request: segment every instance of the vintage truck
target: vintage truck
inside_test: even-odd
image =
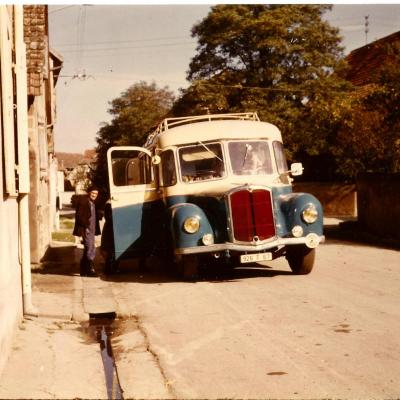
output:
[[[288,170],[280,131],[276,126],[259,120],[257,113],[234,113],[228,114],[204,115],[165,119],[148,137],[143,147],[113,147],[108,150],[108,161],[111,216],[106,223],[112,224],[114,245],[109,255],[107,265],[111,271],[113,263],[125,258],[138,257],[143,259],[150,254],[159,253],[166,260],[171,258],[184,278],[192,278],[198,274],[200,266],[207,265],[211,268],[217,264],[232,268],[238,265],[270,260],[285,256],[294,274],[308,274],[313,269],[316,247],[324,240],[323,229],[323,212],[320,202],[310,194],[292,192],[292,176],[302,175],[302,163],[294,163]]]

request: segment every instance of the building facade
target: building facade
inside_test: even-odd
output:
[[[0,374],[6,363],[15,331],[24,315],[37,315],[37,310],[32,302],[31,289],[31,261],[40,260],[49,244],[53,225],[52,219],[56,209],[52,210],[52,188],[56,186],[56,182],[52,182],[52,169],[56,168],[52,155],[54,151],[52,145],[52,127],[55,113],[54,88],[62,61],[57,55],[51,53],[48,48],[47,6],[0,5],[0,137],[0,302]],[[40,214],[40,220],[36,223],[31,222]]]
[[[49,50],[47,5],[25,5],[24,10],[24,38],[27,48],[27,79],[29,146],[30,168],[30,196],[29,201],[31,244],[31,263],[39,264],[51,241],[51,233],[56,224],[56,219],[57,163],[54,153],[54,140],[53,131],[56,113],[55,108],[55,96],[54,89],[62,64],[62,58],[53,51]]]

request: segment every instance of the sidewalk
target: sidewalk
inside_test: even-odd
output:
[[[124,302],[117,302],[112,291],[112,284],[101,276],[97,278],[79,277],[79,262],[83,250],[72,243],[53,242],[40,269],[32,272],[32,303],[38,310],[38,316],[23,319],[14,339],[14,346],[7,364],[0,378],[0,399],[119,399],[122,389],[124,398],[154,398],[165,399],[172,397],[153,354],[148,349],[147,338],[139,327],[131,305],[128,308]],[[99,251],[95,260],[97,272],[101,273],[103,261]],[[111,340],[117,340],[119,352],[112,354],[108,347],[112,347]],[[117,319],[111,324],[112,319],[92,319],[106,315],[117,315]],[[115,369],[116,364],[118,368],[118,376]]]
[[[39,399],[58,398],[84,398],[107,399],[107,390],[99,343],[90,333],[88,327],[89,314],[116,312],[116,304],[108,283],[98,278],[80,278],[79,273],[80,250],[70,243],[53,243],[40,270],[32,272],[32,303],[38,310],[38,317],[24,318],[16,334],[11,355],[3,373],[0,377],[0,399],[21,398]]]

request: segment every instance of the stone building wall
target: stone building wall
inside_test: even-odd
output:
[[[27,48],[28,95],[35,96],[39,96],[43,94],[43,90],[42,86],[43,80],[48,78],[48,63],[47,59],[48,55],[48,32],[47,9],[47,5],[26,5],[24,8],[24,38]]]
[[[24,40],[26,44],[27,52],[28,109],[29,148],[30,164],[30,180],[31,184],[29,200],[30,220],[31,258],[32,264],[39,264],[42,258],[50,244],[52,227],[51,222],[50,180],[51,176],[50,167],[51,151],[48,138],[52,139],[52,128],[47,113],[46,103],[52,99],[47,99],[48,95],[46,88],[49,84],[49,64],[48,27],[47,13],[49,8],[45,5],[25,5],[24,10]]]

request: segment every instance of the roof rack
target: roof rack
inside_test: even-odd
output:
[[[247,113],[239,113],[217,114],[208,114],[195,116],[191,116],[172,118],[167,118],[163,120],[159,126],[162,132],[170,128],[194,122],[208,121],[221,120],[229,120],[233,119],[244,120],[249,120],[260,121],[256,112],[249,112]]]
[[[145,146],[150,146],[158,135],[166,131],[171,128],[179,126],[196,122],[201,122],[221,120],[242,120],[259,121],[259,118],[257,112],[247,112],[245,113],[238,113],[216,114],[206,114],[202,115],[181,117],[169,118],[164,119],[157,127],[148,137]]]

